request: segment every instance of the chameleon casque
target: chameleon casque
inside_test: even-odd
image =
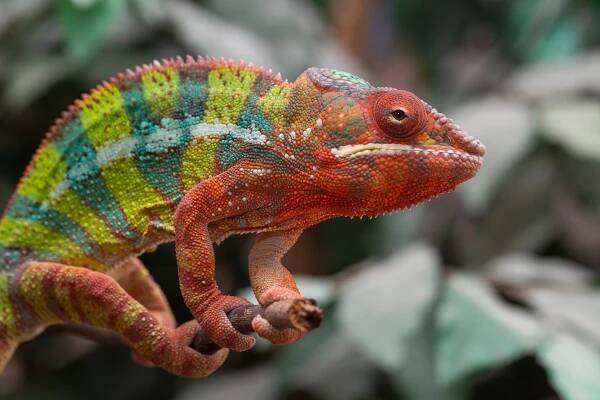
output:
[[[411,206],[452,189],[478,172],[485,151],[483,145],[411,92],[374,86],[350,73],[330,69],[308,68],[292,84],[264,69],[240,62],[191,57],[165,60],[121,73],[82,96],[58,119],[35,154],[0,220],[0,368],[4,367],[19,343],[37,336],[45,327],[55,324],[84,324],[116,331],[132,349],[136,358],[147,365],[154,365],[181,376],[206,377],[223,363],[229,350],[249,350],[256,340],[235,330],[225,313],[249,301],[221,293],[216,283],[213,244],[233,234],[259,233],[248,258],[251,284],[260,305],[300,296],[292,276],[280,261],[306,227],[337,216],[374,216]],[[195,319],[177,327],[164,295],[136,256],[167,241],[175,241],[181,293]],[[251,323],[258,335],[276,344],[291,343],[303,335],[294,329],[277,330],[259,315]],[[187,346],[200,328],[224,349],[206,356]]]

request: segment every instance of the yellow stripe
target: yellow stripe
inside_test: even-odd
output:
[[[214,140],[211,141],[200,139],[188,145],[182,157],[181,166],[181,178],[184,192],[190,190],[200,182],[213,175],[215,162],[216,153],[218,142]]]
[[[256,77],[256,73],[250,69],[231,66],[225,66],[214,69],[208,74],[208,96],[204,118],[204,122],[236,123],[243,109],[246,99],[249,94]]]
[[[272,123],[274,127],[281,127],[285,124],[284,116],[284,112],[288,104],[291,87],[287,85],[273,85],[266,94],[257,101],[257,106],[267,117]]]
[[[179,100],[179,78],[178,71],[174,68],[168,67],[158,70],[152,70],[143,74],[141,79],[142,81],[144,96],[146,101],[150,106],[154,114],[160,116],[166,116],[171,114],[177,108]]]
[[[121,158],[113,161],[105,166],[101,170],[101,175],[109,189],[120,205],[128,220],[143,235],[148,233],[152,220],[158,218],[169,232],[173,233],[174,229],[172,217],[172,212],[158,192],[154,189],[139,171],[135,162],[129,158]]]
[[[98,149],[110,142],[127,137],[131,134],[131,124],[124,108],[122,95],[116,86],[112,84],[92,92],[90,96],[85,99],[81,111],[81,122],[87,133],[88,137],[94,148]]]
[[[27,302],[31,305],[35,312],[43,321],[50,322],[56,322],[61,321],[59,317],[51,311],[46,302],[46,295],[44,291],[42,280],[44,275],[43,266],[31,266],[25,270],[20,280],[20,291]]]
[[[32,167],[21,183],[18,189],[19,194],[41,202],[49,199],[49,195],[56,186],[63,180],[66,175],[67,165],[61,158],[60,153],[53,144],[48,144],[41,148]]]
[[[70,189],[66,189],[57,197],[51,199],[50,195],[57,185],[65,179],[67,168],[66,162],[62,159],[58,150],[53,144],[47,144],[40,152],[34,165],[19,187],[18,194],[40,202],[49,201],[50,209],[54,210],[67,217],[85,230],[91,239],[108,250],[114,249],[116,251],[122,248],[123,244],[110,230],[103,220]]]
[[[106,266],[91,258],[84,254],[81,248],[75,243],[58,232],[52,230],[39,223],[23,219],[17,218],[5,217],[0,222],[0,245],[8,247],[12,246],[37,250],[58,256],[61,262],[72,265],[83,266],[100,270],[105,270]]]
[[[144,331],[146,334],[142,335],[140,339],[130,344],[142,355],[147,354],[151,354],[164,339],[166,332],[160,324],[154,324],[151,330]],[[115,331],[124,333],[136,323],[144,314],[146,310],[142,305],[135,301],[130,301],[125,305],[123,309],[119,314],[116,322]]]
[[[68,286],[56,286],[54,293],[57,301],[62,308],[68,316],[70,322],[76,323],[80,323],[82,322],[79,314],[73,306],[72,301],[70,296],[71,290]]]
[[[12,304],[10,300],[9,291],[9,285],[8,278],[5,274],[0,274],[0,323],[6,328],[6,332],[9,337],[13,335],[17,332],[16,320]]]
[[[99,217],[97,213],[82,201],[74,191],[67,189],[59,196],[51,201],[51,208],[59,212],[69,218],[86,231],[91,240],[95,242],[110,253],[115,253],[122,249],[125,244],[116,236],[111,231],[104,221]]]
[[[119,313],[118,317],[115,323],[116,330],[119,332],[123,332],[134,324],[141,314],[145,313],[145,308],[140,304],[136,301],[132,300],[127,303]]]

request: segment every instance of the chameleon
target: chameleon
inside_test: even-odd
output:
[[[83,325],[111,330],[119,335],[139,362],[185,377],[206,377],[223,364],[230,350],[243,351],[253,348],[256,338],[237,331],[227,318],[227,312],[250,301],[221,292],[215,279],[214,245],[234,234],[256,233],[256,238],[247,260],[251,285],[260,305],[301,297],[292,275],[280,261],[306,228],[334,217],[375,216],[408,208],[446,192],[477,174],[486,148],[447,117],[409,91],[374,86],[358,76],[334,69],[310,67],[291,83],[269,70],[240,61],[187,56],[158,61],[119,73],[82,96],[64,111],[47,133],[20,180],[0,220],[0,371],[7,364],[19,343],[32,339],[52,324]],[[178,326],[163,292],[137,257],[141,254],[174,240],[181,294],[194,319]],[[293,328],[277,329],[259,314],[251,323],[257,335],[277,345],[298,341],[305,333]],[[200,329],[222,348],[213,354],[202,354],[188,345]]]

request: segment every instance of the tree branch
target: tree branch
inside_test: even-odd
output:
[[[301,298],[275,302],[265,308],[258,305],[247,305],[236,308],[228,313],[228,317],[234,327],[239,331],[245,334],[253,332],[251,324],[252,320],[259,314],[268,321],[275,327],[280,329],[291,328],[295,328],[304,331],[309,331],[318,327],[323,319],[323,311],[317,305],[316,301],[312,299]],[[212,354],[221,348],[209,339],[203,332],[199,332],[194,339],[190,346],[196,350],[204,354]]]

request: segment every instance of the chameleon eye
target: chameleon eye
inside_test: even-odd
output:
[[[426,111],[421,100],[410,92],[397,90],[384,93],[377,98],[373,106],[373,116],[377,126],[384,133],[392,138],[401,139],[405,139],[422,131],[426,124]]]
[[[395,109],[397,110],[392,110],[390,114],[398,121],[400,121],[404,120],[407,116],[406,112],[404,110],[400,109]]]

